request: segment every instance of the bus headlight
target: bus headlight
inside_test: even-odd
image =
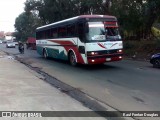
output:
[[[123,52],[123,50],[119,50],[116,52],[121,53]]]
[[[87,55],[90,56],[98,55],[98,52],[88,52]]]
[[[95,60],[92,60],[92,62],[95,62]]]
[[[119,59],[122,59],[122,56],[119,56]]]
[[[95,52],[91,52],[91,55],[97,55],[99,53]]]

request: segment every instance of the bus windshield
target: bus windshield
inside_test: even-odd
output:
[[[86,32],[86,37],[88,41],[101,41],[112,40],[116,40],[121,39],[119,33],[118,28],[116,27],[105,27],[104,23],[102,22],[89,22],[89,30],[87,34]]]
[[[112,27],[106,27],[105,30],[106,34],[106,38],[116,38],[119,34],[118,28]]]

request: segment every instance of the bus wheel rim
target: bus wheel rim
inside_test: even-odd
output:
[[[44,54],[44,58],[47,58],[47,54],[45,49]]]
[[[74,53],[71,53],[70,61],[72,65],[75,65],[76,63],[76,59]]]

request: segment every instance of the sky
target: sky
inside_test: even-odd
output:
[[[15,30],[14,26],[16,17],[18,17],[23,11],[24,13],[24,5],[25,7],[24,2],[27,0],[0,0],[0,31],[9,32],[14,32]]]

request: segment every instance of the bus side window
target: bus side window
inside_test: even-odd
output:
[[[72,25],[68,25],[67,28],[67,36],[70,37],[74,37],[75,35],[75,25],[74,24]]]
[[[58,33],[56,28],[52,28],[51,31],[51,38],[57,38],[58,37]]]
[[[67,31],[66,30],[66,26],[62,26],[64,27],[59,27],[58,30],[58,36],[59,38],[63,38],[66,37]]]
[[[45,39],[49,39],[50,37],[50,30],[51,29],[45,31]]]
[[[39,40],[43,39],[43,32],[41,31],[39,33],[38,31],[39,34],[39,38],[38,36]]]
[[[41,34],[41,36],[42,34],[41,39],[45,39],[45,31],[42,31]]]
[[[40,32],[36,32],[36,40],[40,40]]]
[[[84,34],[84,23],[78,23],[78,36],[82,43],[83,42],[84,42],[85,35]]]
[[[46,31],[47,30],[43,31],[43,39],[46,39]]]
[[[51,29],[47,30],[47,35],[48,39],[51,39]]]

